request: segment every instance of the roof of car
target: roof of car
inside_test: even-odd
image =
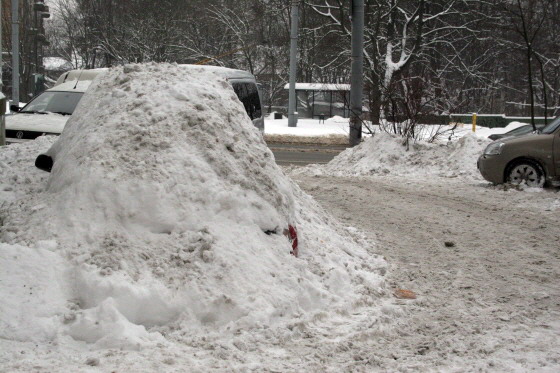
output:
[[[95,77],[107,71],[107,68],[100,68],[87,70],[81,69],[68,71],[60,76],[54,86],[47,91],[66,91],[85,92]],[[254,76],[250,72],[218,66],[192,65],[186,64],[182,64],[181,67],[187,69],[197,71],[212,71],[228,79],[249,79],[254,80]]]
[[[205,71],[210,71],[215,72],[224,77],[228,79],[254,79],[254,77],[251,73],[247,71],[234,69],[218,66],[197,65],[187,64],[181,65],[181,67],[194,70]]]
[[[85,92],[95,77],[104,72],[108,70],[107,68],[100,68],[98,69],[93,69],[87,70],[81,69],[75,70],[71,70],[61,75],[57,80],[54,86],[47,91],[66,91]]]
[[[90,85],[92,82],[92,80],[83,81],[79,81],[73,80],[74,81],[69,81],[65,83],[59,84],[47,90],[48,91],[68,91],[84,93]]]
[[[107,68],[100,68],[96,69],[81,69],[71,70],[61,75],[57,80],[54,86],[71,81],[91,81],[98,75],[108,70]]]

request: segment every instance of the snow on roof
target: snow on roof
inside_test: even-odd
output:
[[[108,68],[99,68],[95,69],[77,69],[71,70],[61,75],[56,81],[55,86],[73,81],[76,82],[77,80],[82,81],[92,81],[99,75],[109,70]]]
[[[239,331],[254,333],[250,340],[269,340],[270,333],[285,334],[287,323],[298,325],[331,315],[335,319],[363,304],[372,304],[374,316],[382,303],[383,278],[376,269],[387,267],[383,259],[369,253],[371,245],[338,224],[280,170],[259,131],[252,123],[230,85],[219,73],[164,64],[118,66],[99,76],[84,95],[60,137],[48,152],[56,159],[51,175],[33,168],[34,156],[48,147],[51,137],[0,148],[0,179],[3,201],[0,207],[5,244],[0,242],[2,267],[10,271],[0,273],[0,321],[3,340],[33,341],[25,355],[28,359],[61,335],[66,337],[53,354],[74,357],[70,360],[53,359],[49,360],[74,366],[64,371],[76,371],[82,359],[74,358],[76,351],[119,349],[119,356],[144,347],[189,346],[193,367],[201,362],[211,343],[231,343],[232,333]],[[282,232],[290,223],[298,226],[300,258],[290,255],[291,244]],[[135,371],[124,363],[118,366],[124,371]],[[143,359],[140,354],[128,361]]]
[[[74,80],[70,81],[67,81],[67,82],[56,85],[52,88],[48,89],[48,91],[64,91],[81,92],[85,92],[91,84],[93,80],[81,80],[79,81]]]
[[[296,83],[296,90],[319,91],[350,91],[350,84],[337,84],[315,83]],[[289,84],[285,84],[284,89],[289,89]]]
[[[199,65],[187,64],[181,64],[180,67],[190,69],[194,71],[208,71],[215,72],[229,79],[240,78],[240,79],[245,78],[254,79],[254,76],[250,72],[242,70],[234,69],[218,66]]]
[[[99,75],[109,71],[109,68],[98,68],[94,69],[75,69],[61,75],[51,90],[55,91],[66,90],[72,90],[84,92],[95,78]],[[205,73],[212,72],[229,79],[249,79],[253,80],[254,76],[250,73],[245,71],[216,66],[202,66],[196,65],[182,64],[177,66],[177,70],[187,70],[196,73]],[[80,81],[76,87],[76,80]]]

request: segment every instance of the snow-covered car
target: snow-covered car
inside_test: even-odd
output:
[[[243,126],[259,125],[254,121],[262,118],[260,100],[254,79],[249,73],[229,69],[183,65],[154,64],[150,65],[129,65],[109,71],[101,76],[85,97],[66,129],[46,153],[38,155],[34,164],[39,169],[57,174],[56,166],[64,167],[64,160],[73,149],[74,140],[96,149],[96,159],[99,155],[99,146],[113,149],[115,142],[109,136],[117,136],[121,144],[136,145],[146,135],[145,142],[160,136],[163,141],[158,140],[156,148],[167,149],[173,140],[177,148],[173,160],[188,158],[187,153],[201,142],[209,142],[203,148],[212,150],[221,138],[228,138],[224,149],[229,153],[244,154],[233,158],[264,167],[266,161],[255,162],[256,154],[248,155],[248,150],[235,150],[241,136],[255,139],[248,144],[256,149],[264,145],[268,153],[258,152],[275,164],[269,150],[257,131],[249,131]],[[277,234],[286,236],[292,247],[291,253],[298,257],[298,234],[295,225],[288,222],[282,230],[279,225],[262,229],[266,235]],[[153,146],[143,146],[151,158],[161,156]],[[214,160],[221,158],[211,154],[207,158]],[[117,109],[126,112],[121,116],[116,114]],[[236,100],[236,96],[244,104],[242,108]],[[154,80],[146,84],[153,74]],[[185,138],[187,131],[192,135]],[[196,152],[196,157],[204,157]]]
[[[16,114],[6,115],[6,143],[15,143],[34,139],[43,135],[59,135],[62,131],[67,121],[72,114],[82,96],[89,86],[95,77],[107,69],[96,69],[92,70],[75,70],[61,75],[55,84],[53,88],[47,90],[34,98],[22,108],[10,107]]]
[[[16,114],[6,117],[6,139],[9,144],[34,139],[42,135],[60,135],[69,117],[73,112],[79,101],[96,76],[108,70],[106,69],[93,69],[91,70],[72,70],[60,76],[54,87],[37,96]],[[264,133],[264,120],[260,95],[255,77],[249,72],[221,67],[207,66],[182,65],[183,68],[192,68],[213,71],[226,78],[231,85],[253,123],[260,131]]]
[[[528,187],[542,187],[547,181],[553,185],[560,185],[560,116],[537,133],[519,137],[511,137],[502,139],[489,144],[479,158],[477,165],[480,172],[485,179],[495,184],[500,184],[506,182],[517,184],[525,183]]]
[[[262,100],[256,79],[252,74],[246,71],[213,66],[182,65],[183,68],[203,69],[205,71],[213,71],[227,79],[233,88],[237,96],[244,106],[245,110],[255,126],[262,132],[264,133],[264,118],[262,108]]]

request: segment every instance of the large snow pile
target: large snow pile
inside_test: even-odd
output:
[[[356,147],[347,149],[324,166],[312,166],[314,172],[320,174],[324,173],[339,176],[394,175],[416,177],[425,177],[431,175],[446,177],[461,177],[469,179],[481,179],[476,163],[479,156],[491,141],[471,134],[465,135],[456,141],[445,144],[428,143],[424,141],[411,142],[407,151],[402,138],[385,133],[377,133],[370,138],[365,139],[363,143]]]
[[[33,168],[34,157],[48,148],[51,138],[0,148],[0,176],[3,201],[0,208],[0,337],[5,340],[67,346],[85,342],[85,348],[139,349],[217,333],[237,333],[241,330],[264,330],[289,322],[311,320],[320,312],[347,312],[357,304],[377,304],[383,291],[384,260],[372,254],[353,234],[339,226],[279,170],[259,131],[252,124],[228,83],[217,74],[200,68],[152,64],[118,67],[94,81],[50,153],[56,155],[54,167],[50,175]],[[291,223],[299,229],[300,258],[290,255],[291,245],[283,231]]]

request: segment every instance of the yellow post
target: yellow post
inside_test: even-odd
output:
[[[473,113],[472,118],[472,132],[476,132],[477,113]]]

